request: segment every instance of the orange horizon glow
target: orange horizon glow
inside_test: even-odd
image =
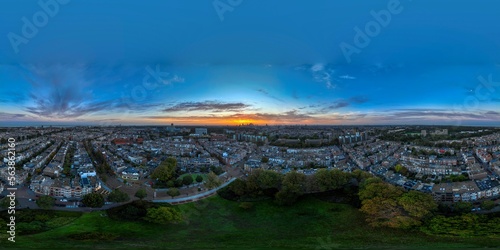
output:
[[[338,121],[321,119],[313,120],[314,119],[300,120],[270,120],[251,118],[244,118],[236,119],[233,117],[229,118],[225,117],[169,117],[167,118],[148,119],[149,122],[160,125],[176,124],[181,125],[204,125],[225,126],[227,125],[232,126],[244,124],[251,124],[261,126],[266,125],[293,125],[297,124],[318,125],[331,125],[338,124]],[[140,121],[144,123],[144,120]]]

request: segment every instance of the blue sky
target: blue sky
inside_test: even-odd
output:
[[[409,1],[280,1],[276,0],[206,1],[110,1],[44,0],[39,2],[7,0],[0,11],[0,57],[0,121],[7,125],[66,124],[225,124],[231,125],[250,122],[261,124],[405,124],[500,125],[500,28],[500,3],[493,1]]]

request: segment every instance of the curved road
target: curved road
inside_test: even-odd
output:
[[[190,202],[205,198],[214,194],[220,189],[225,187],[238,178],[233,178],[216,188],[205,192],[190,196],[186,197],[170,199],[156,200],[152,200],[152,202],[161,203],[173,203],[173,204]]]

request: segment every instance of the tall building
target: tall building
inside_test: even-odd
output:
[[[166,128],[167,132],[173,132],[171,133],[176,132],[176,129],[173,123],[171,125]]]
[[[421,136],[426,137],[427,135],[427,131],[425,130],[421,130]]]
[[[195,128],[195,134],[202,135],[207,135],[208,133],[208,132],[207,128]]]

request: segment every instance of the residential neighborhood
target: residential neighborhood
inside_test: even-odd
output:
[[[187,127],[177,128],[173,125],[165,127],[35,127],[2,129],[1,138],[16,138],[16,185],[25,186],[34,194],[33,199],[45,195],[60,199],[68,200],[68,208],[79,202],[87,194],[96,192],[105,195],[118,188],[125,190],[131,195],[141,187],[147,190],[149,200],[164,199],[170,186],[159,186],[156,179],[150,177],[157,167],[169,157],[176,160],[178,175],[190,174],[204,176],[214,171],[224,180],[231,178],[244,178],[257,169],[269,170],[284,174],[294,171],[312,176],[320,169],[338,169],[344,172],[351,172],[357,169],[367,172],[397,186],[432,194],[436,201],[452,203],[460,201],[471,202],[499,197],[500,151],[500,131],[492,129],[485,135],[477,136],[470,130],[462,140],[439,140],[432,143],[436,146],[421,145],[395,140],[384,139],[384,135],[393,136],[399,134],[404,137],[408,128],[376,127],[257,126],[240,126],[231,128]],[[177,186],[186,195],[195,195],[204,191],[203,182],[195,185]],[[5,157],[0,166],[1,188],[7,184],[7,161]],[[419,132],[419,137],[448,136],[448,129],[430,133]],[[7,148],[3,144],[1,153],[6,156]],[[322,140],[314,146],[310,140]]]

